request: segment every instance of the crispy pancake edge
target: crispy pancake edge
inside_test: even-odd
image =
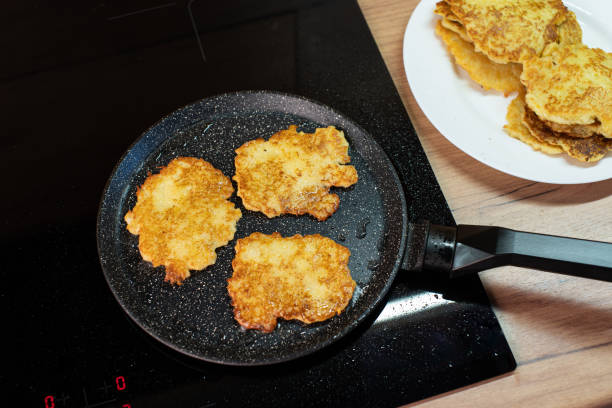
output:
[[[465,70],[472,79],[486,90],[490,89],[494,89],[503,93],[506,97],[513,92],[519,91],[522,87],[520,80],[521,67],[520,64],[498,64],[492,61],[482,53],[475,51],[473,45],[465,41],[458,35],[454,32],[443,27],[441,19],[436,24],[436,34],[441,37],[449,52],[453,57],[456,63]]]
[[[573,138],[551,130],[541,121],[533,111],[526,107],[523,123],[534,137],[541,141],[556,145],[563,149],[569,156],[583,162],[595,162],[600,160],[605,157],[608,151],[612,149],[612,140],[604,138],[598,135],[588,138]]]

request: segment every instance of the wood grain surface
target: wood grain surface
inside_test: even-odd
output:
[[[481,278],[518,364],[517,370],[509,374],[415,403],[418,407],[612,407],[612,283],[602,282],[513,267],[503,267],[481,273]],[[532,182],[501,173],[469,157],[445,139],[426,118],[415,101],[405,77],[402,52],[404,30],[419,0],[358,0],[383,57],[417,132],[457,223],[468,224],[497,225],[514,229],[612,242],[612,178],[601,182],[577,185],[558,185]]]

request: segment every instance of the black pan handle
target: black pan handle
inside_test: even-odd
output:
[[[524,232],[491,226],[460,225],[456,227],[440,226],[426,223],[419,226],[427,232],[425,248],[423,252],[422,269],[434,270],[452,278],[504,265],[511,265],[612,282],[612,243],[578,239]]]

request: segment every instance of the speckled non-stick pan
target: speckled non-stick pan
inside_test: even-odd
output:
[[[426,223],[408,224],[404,193],[395,170],[383,151],[369,135],[354,122],[328,107],[300,97],[270,92],[239,92],[206,99],[181,109],[164,118],[143,134],[121,158],[106,186],[99,211],[97,235],[100,259],[106,279],[117,300],[130,317],[148,333],[171,348],[198,359],[232,365],[258,365],[287,361],[313,352],[342,337],[362,322],[382,301],[400,267],[409,271],[425,270],[446,279],[502,265],[512,264],[612,282],[612,244],[522,232],[487,226],[437,226]],[[351,163],[358,170],[359,182],[347,189],[333,189],[341,197],[338,211],[322,223],[309,216],[285,216],[269,219],[261,213],[245,210],[236,196],[232,198],[243,212],[233,242],[217,251],[217,262],[204,270],[196,272],[180,286],[173,286],[163,281],[164,271],[143,261],[138,250],[138,238],[127,232],[123,216],[135,203],[135,193],[146,177],[178,156],[194,156],[207,160],[229,177],[234,175],[234,150],[247,141],[261,137],[266,138],[293,123],[301,130],[312,132],[317,127],[332,125],[343,130],[350,146]],[[295,321],[280,321],[275,331],[269,334],[253,330],[243,330],[234,319],[226,286],[231,274],[235,240],[257,231],[267,233],[278,231],[284,236],[319,233],[347,246],[351,252],[349,268],[357,285],[351,302],[341,314],[324,322],[308,325]]]
[[[104,191],[99,212],[97,232],[99,256],[106,279],[117,300],[130,317],[144,330],[161,342],[178,351],[198,359],[232,365],[260,365],[290,360],[313,352],[339,339],[358,325],[384,298],[399,268],[405,242],[407,223],[404,196],[397,174],[383,151],[369,135],[353,121],[326,106],[297,96],[267,92],[239,92],[205,99],[174,112],[151,127],[128,149],[115,168]],[[218,262],[202,271],[196,271],[180,286],[173,286],[163,281],[163,267],[155,268],[141,258],[138,249],[138,238],[127,232],[123,216],[135,203],[135,192],[149,174],[178,156],[202,157],[231,178],[234,174],[234,150],[247,141],[261,137],[266,138],[292,124],[298,125],[298,129],[311,132],[317,127],[332,125],[343,130],[350,146],[351,163],[358,170],[359,180],[353,187],[331,189],[341,197],[338,211],[322,223],[310,216],[286,215],[271,219],[260,213],[246,210],[235,195],[231,198],[242,211],[235,237],[228,245],[217,250]],[[283,236],[318,233],[346,246],[351,252],[349,267],[357,285],[352,300],[343,313],[324,322],[308,325],[295,321],[280,320],[274,332],[267,334],[252,330],[243,330],[234,319],[226,282],[232,273],[235,240],[257,231],[265,233],[280,232]]]

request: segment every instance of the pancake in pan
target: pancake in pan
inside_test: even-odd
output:
[[[152,263],[154,267],[161,265],[165,266],[165,280],[175,284],[181,284],[190,274],[190,270],[201,270],[216,262],[216,248],[226,245],[234,236],[237,221],[241,218],[241,212],[228,199],[234,190],[230,180],[209,163],[201,159],[188,157],[180,157],[173,160],[157,174],[149,175],[137,191],[137,201],[133,209],[124,215],[128,231],[139,236],[139,249],[143,259]]]
[[[262,212],[270,218],[285,214],[303,215],[310,214],[322,222],[337,210],[339,203],[339,196],[329,193],[331,186],[348,187],[358,182],[358,175],[354,166],[344,165],[350,161],[348,154],[348,144],[343,133],[332,126],[325,128],[319,128],[312,134],[297,131],[297,127],[293,125],[287,129],[277,132],[267,141],[261,138],[247,142],[236,150],[235,164],[236,172],[234,179],[238,186],[238,195],[247,209]]]
[[[351,300],[356,284],[351,277],[348,265],[351,250],[319,234],[305,236],[297,235],[284,238],[277,232],[269,235],[256,232],[245,238],[239,239],[235,247],[236,255],[232,262],[233,276],[228,279],[228,293],[232,300],[235,318],[244,328],[272,332],[276,326],[278,318],[299,320],[307,324],[326,320],[342,312]]]

